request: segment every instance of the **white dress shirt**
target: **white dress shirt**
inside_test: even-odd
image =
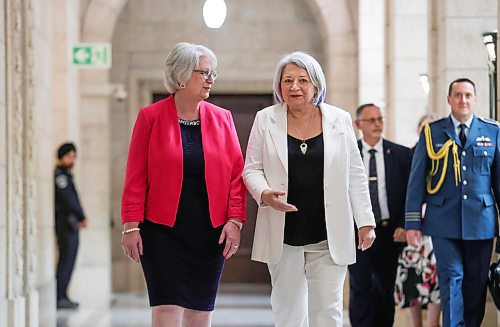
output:
[[[383,151],[382,139],[373,147],[371,146],[362,139],[361,138],[362,148],[362,154],[365,170],[367,177],[369,174],[369,163],[371,155],[368,151],[372,148],[376,150],[375,157],[377,169],[377,178],[378,194],[379,202],[381,213],[381,220],[389,219],[390,217],[388,206],[386,185],[385,170],[385,165]]]
[[[463,123],[462,122],[458,121],[452,114],[451,117],[455,130],[457,136],[459,136],[460,131],[460,127],[458,126]],[[470,129],[473,118],[473,115],[471,115],[471,117],[465,122],[463,124],[465,124],[466,128],[465,129],[465,134],[467,138]]]

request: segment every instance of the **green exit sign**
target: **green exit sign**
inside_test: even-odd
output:
[[[72,55],[72,64],[77,67],[86,68],[111,68],[111,47],[110,43],[80,43],[73,46],[71,51]]]

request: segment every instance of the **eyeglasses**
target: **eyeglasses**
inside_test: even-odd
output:
[[[372,124],[377,123],[375,122],[382,123],[384,122],[384,117],[371,117],[373,118],[363,119],[359,119],[359,121],[368,122]]]
[[[194,70],[192,71],[200,73],[203,76],[205,80],[208,80],[210,77],[212,80],[216,80],[218,74],[217,71],[213,70]]]

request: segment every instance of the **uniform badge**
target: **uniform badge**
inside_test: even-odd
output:
[[[65,189],[68,185],[68,179],[66,175],[60,174],[62,175],[58,175],[55,180],[56,184],[59,189]]]
[[[488,137],[484,136],[480,136],[476,138],[476,144],[477,146],[486,147],[490,147],[492,146],[491,139]]]

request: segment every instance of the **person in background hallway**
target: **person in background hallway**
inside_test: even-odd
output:
[[[272,283],[271,303],[276,327],[321,327],[342,326],[343,296],[343,285],[348,265],[355,261],[355,234],[353,216],[358,226],[359,248],[363,250],[370,248],[375,238],[373,214],[371,210],[367,180],[356,143],[350,115],[346,112],[323,102],[326,95],[326,81],[319,63],[311,56],[302,52],[294,52],[285,56],[279,63],[275,73],[273,86],[275,98],[278,104],[261,110],[257,114],[250,134],[243,177],[250,193],[259,205],[253,246],[252,259],[267,263]]]
[[[58,244],[59,256],[56,273],[57,293],[57,309],[76,309],[79,304],[70,300],[67,293],[67,290],[73,270],[77,253],[79,241],[79,229],[87,227],[87,220],[79,200],[78,196],[71,172],[76,159],[76,148],[73,143],[64,143],[57,149],[57,166],[55,170],[55,227]]]
[[[350,293],[349,314],[352,327],[364,326],[369,327],[375,326],[386,327],[393,325],[395,312],[394,289],[398,258],[405,241],[405,231],[403,227],[406,190],[411,162],[411,152],[409,148],[391,142],[383,138],[384,120],[381,109],[372,103],[366,103],[357,108],[355,126],[362,131],[363,137],[358,142],[358,147],[363,159],[365,170],[368,176],[371,202],[376,222],[377,234],[377,242],[367,251],[357,251],[356,263],[349,266],[350,280]]]
[[[398,266],[395,287],[395,300],[397,305],[402,308],[408,308],[412,322],[414,327],[422,327],[422,309],[428,309],[427,314],[427,325],[430,327],[435,327],[439,326],[440,312],[441,310],[439,292],[439,287],[436,264],[436,260],[432,245],[432,239],[428,236],[423,236],[421,244],[417,247],[408,245],[403,249],[398,261]],[[424,115],[419,121],[416,134],[420,134],[425,123],[429,123],[435,120],[433,116],[429,115]],[[425,204],[422,211],[425,211]]]
[[[408,188],[406,207],[406,218],[407,240],[410,245],[416,246],[421,242],[422,234],[431,236],[437,264],[444,327],[455,326],[479,327],[484,317],[488,272],[494,237],[498,235],[498,207],[500,203],[500,130],[498,122],[475,115],[476,91],[473,81],[465,77],[450,82],[447,100],[451,108],[451,115],[425,126],[414,153]],[[422,219],[422,206],[426,202],[425,219]]]
[[[229,111],[206,102],[217,75],[217,58],[211,50],[201,45],[179,42],[167,56],[164,77],[166,87],[171,96],[146,107],[139,112],[132,135],[127,164],[125,182],[122,200],[122,214],[123,230],[122,247],[125,254],[133,261],[141,262],[147,286],[154,327],[205,327],[210,326],[211,317],[225,259],[231,258],[237,252],[240,242],[240,231],[246,219],[246,192],[241,175],[243,167],[243,158],[232,116]]]

